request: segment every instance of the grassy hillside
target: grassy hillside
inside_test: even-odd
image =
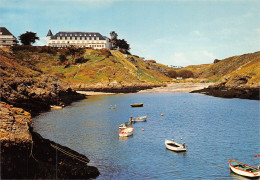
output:
[[[192,71],[194,74],[195,78],[205,79],[209,79],[215,81],[217,81],[216,85],[224,84],[229,87],[259,87],[260,77],[260,52],[256,52],[254,53],[245,54],[243,55],[230,57],[222,60],[216,63],[210,64],[198,65],[194,65],[188,66],[184,68],[178,69],[179,70],[184,69]]]
[[[66,67],[65,64],[60,63],[59,58],[59,52],[54,55],[50,53],[31,52],[19,51],[16,52],[16,57],[22,61],[28,61],[44,73],[47,74],[59,77],[59,79],[70,84],[83,84],[91,86],[100,86],[104,87],[125,86],[138,85],[142,84],[149,85],[161,85],[165,82],[171,79],[164,74],[168,71],[160,65],[156,63],[148,63],[142,59],[131,55],[125,55],[118,51],[112,51],[108,53],[101,50],[86,49],[82,57],[83,61],[79,63],[74,64],[70,63],[70,66]],[[70,62],[72,58],[71,56],[67,55],[68,62]]]

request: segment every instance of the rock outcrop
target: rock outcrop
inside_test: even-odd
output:
[[[79,179],[86,179],[98,177],[99,173],[97,168],[87,165],[90,159],[68,148],[51,141],[43,138],[37,133],[33,132],[32,127],[32,122],[30,113],[27,112],[20,108],[15,108],[11,105],[1,102],[0,107],[1,112],[0,131],[1,135],[0,139],[1,143],[1,178],[6,179]]]
[[[34,55],[31,58],[23,60],[16,58],[14,54],[0,50],[0,95],[1,99],[0,106],[0,113],[1,119],[0,123],[1,159],[1,178],[6,179],[86,179],[98,177],[99,173],[97,168],[87,165],[90,159],[68,148],[51,141],[43,138],[37,133],[33,131],[31,116],[49,110],[52,105],[67,105],[76,100],[84,99],[85,95],[78,94],[65,83],[61,82],[57,77],[43,74],[41,70],[37,69],[32,63],[40,58]]]

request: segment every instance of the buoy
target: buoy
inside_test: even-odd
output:
[[[258,154],[258,157],[260,157],[260,154]]]
[[[141,130],[144,131],[144,129]]]
[[[161,116],[164,116],[164,114],[161,114]]]
[[[255,154],[255,157],[257,157],[257,154]]]

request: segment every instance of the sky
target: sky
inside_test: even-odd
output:
[[[109,37],[110,31],[115,31],[118,35],[118,39],[125,39],[130,45],[130,50],[131,54],[143,57],[147,60],[155,60],[159,63],[176,66],[183,66],[212,63],[216,59],[223,59],[232,56],[255,52],[260,50],[260,0],[0,0],[0,26],[5,27],[16,37],[27,31],[36,32],[40,39],[35,45],[46,45],[45,39],[49,29],[55,34],[60,31],[75,31],[98,32],[105,36]]]

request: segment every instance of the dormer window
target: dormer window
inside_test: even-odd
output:
[[[72,36],[72,34],[69,35]]]
[[[64,35],[67,36],[67,34]]]
[[[74,35],[77,36],[77,34]]]

